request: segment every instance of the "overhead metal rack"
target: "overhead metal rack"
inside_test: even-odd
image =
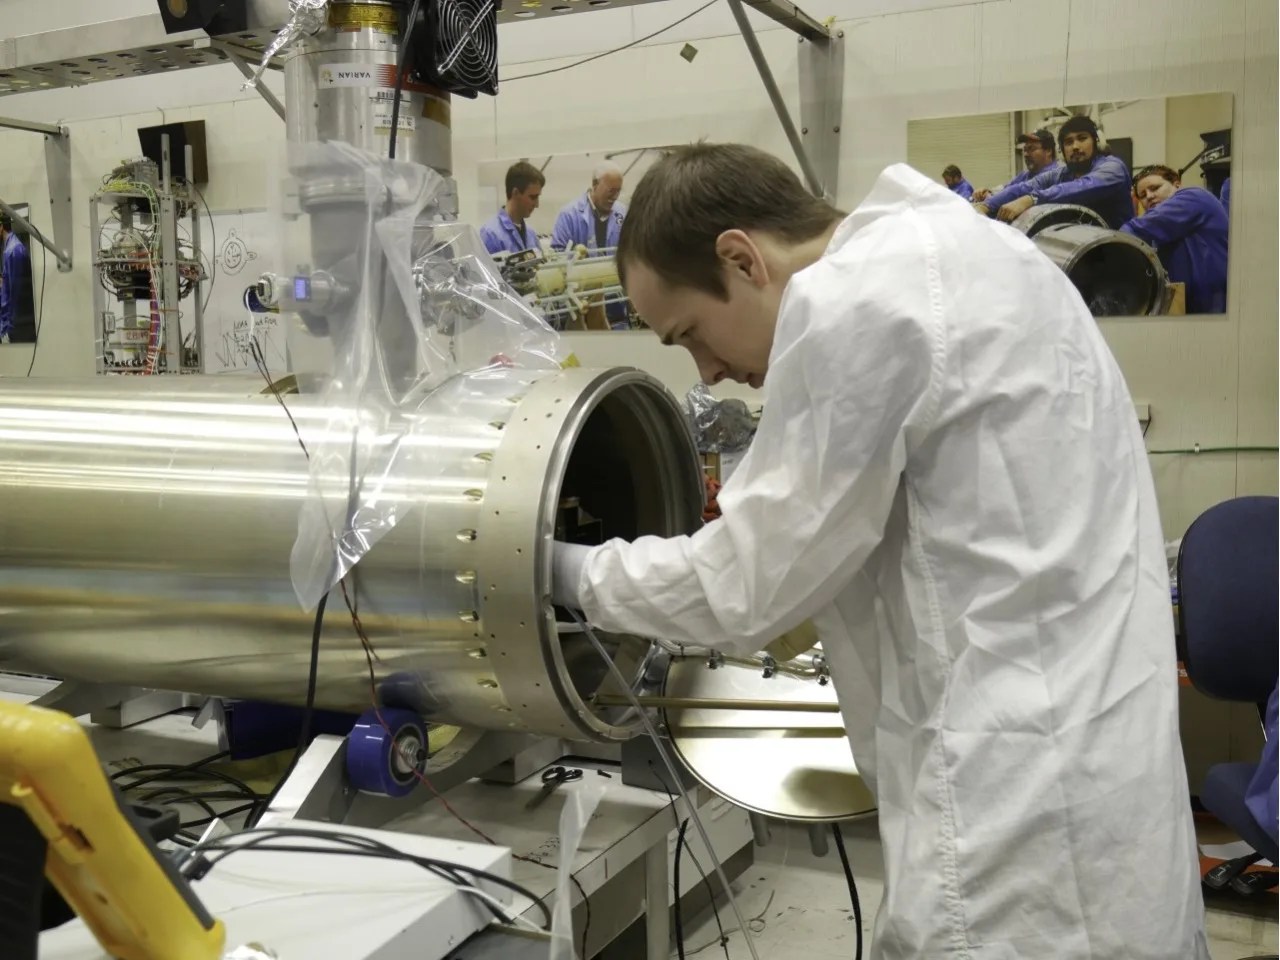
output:
[[[248,0],[246,30],[214,37],[201,30],[167,34],[160,12],[55,30],[0,40],[0,97],[230,63],[247,77],[290,16],[288,0]],[[788,0],[728,0],[734,16],[812,192],[834,199],[838,177],[843,65],[843,34],[818,21]],[[45,134],[55,240],[49,241],[23,221],[24,226],[57,257],[59,270],[71,269],[71,243],[69,133],[65,127],[0,117],[0,127]],[[744,4],[787,28],[799,37],[801,82],[800,125],[794,124],[743,11]],[[550,20],[569,15],[665,2],[661,0],[506,0],[498,14],[498,23]],[[285,108],[266,87],[258,86],[261,95],[282,118]]]
[[[230,62],[236,57],[256,64],[289,16],[286,0],[250,0],[248,29],[238,33],[211,37],[201,30],[167,34],[159,12],[0,40],[0,96],[81,85],[136,76],[152,75]],[[518,0],[504,4],[498,15],[498,23],[556,19],[563,16],[658,2],[662,0]]]
[[[234,57],[256,63],[289,16],[287,0],[249,0],[247,30],[237,33],[211,37],[201,29],[168,35],[159,13],[122,18],[0,40],[0,96],[176,71],[234,61]],[[577,14],[659,3],[664,0],[508,0],[497,14],[499,24],[555,19]],[[812,42],[828,38],[828,29],[794,4],[783,0],[744,0],[748,5]]]

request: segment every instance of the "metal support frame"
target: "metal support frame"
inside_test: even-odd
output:
[[[799,49],[800,111],[802,141],[808,150],[827,199],[834,203],[838,190],[842,120],[845,49],[843,31],[835,31],[827,40],[817,41],[801,38]]]
[[[22,131],[46,134],[56,136],[66,136],[66,128],[58,125],[54,125],[8,117],[0,117],[0,128],[4,128]]]
[[[161,233],[160,292],[158,307],[163,331],[163,347],[168,373],[178,374],[182,373],[182,341],[179,315],[180,289],[178,269],[177,206],[172,190],[169,136],[165,133],[161,139],[161,179],[162,189],[159,214],[160,222],[157,226]]]
[[[644,863],[646,891],[645,925],[646,933],[646,960],[668,960],[671,951],[670,916],[668,904],[669,882],[668,848],[666,843],[652,845],[645,854]],[[678,901],[681,892],[677,889],[673,894]]]
[[[70,134],[68,127],[4,117],[0,117],[0,128],[43,134],[45,141],[45,155],[51,212],[52,240],[4,201],[0,199],[0,212],[4,213],[56,258],[58,272],[69,273],[72,268],[72,245]]]
[[[746,0],[747,4],[763,15],[786,27],[804,39],[816,42],[825,41],[830,35],[829,28],[787,0]]]
[[[57,710],[75,717],[87,715],[98,725],[116,729],[122,729],[182,709],[186,704],[185,694],[106,684],[88,684],[68,681],[61,683],[33,701],[33,705]]]
[[[114,313],[108,292],[100,280],[104,266],[100,259],[101,224],[98,203],[111,203],[118,211],[122,232],[134,227],[134,211],[124,197],[142,195],[103,190],[89,197],[89,221],[95,276],[91,286],[96,340],[98,347],[96,366],[98,374],[118,371],[106,361],[113,335],[119,327],[129,330],[137,330],[139,303],[146,309],[150,328],[153,309],[160,319],[164,373],[204,373],[206,368],[203,323],[205,305],[199,282],[190,293],[191,325],[189,329],[198,359],[194,365],[186,364],[181,311],[181,250],[179,244],[179,227],[189,214],[190,219],[186,226],[194,254],[198,257],[201,250],[200,209],[196,204],[194,187],[189,184],[185,192],[175,191],[169,136],[162,135],[157,203],[152,209],[152,227],[159,238],[159,253],[155,260],[152,295],[142,300],[130,296],[120,301],[121,317],[109,323]],[[186,171],[193,170],[193,150],[188,144],[185,148]]]
[[[754,8],[797,33],[800,39],[801,129],[797,129],[747,16],[742,0],[728,0],[730,9],[784,132],[796,156],[807,186],[814,195],[833,203],[837,190],[842,101],[843,59],[843,32],[834,33],[793,5],[775,0],[745,0]]]
[[[212,46],[224,54],[227,58],[247,80],[252,80],[254,76],[254,70],[249,64],[235,49],[232,45],[221,41],[213,41]],[[262,98],[278,116],[282,120],[286,119],[285,105],[263,84],[259,82],[254,84],[254,88]]]

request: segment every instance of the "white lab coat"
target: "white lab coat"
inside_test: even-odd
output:
[[[718,498],[724,517],[688,538],[613,541],[587,555],[577,587],[586,613],[603,628],[751,652],[810,617],[819,630],[856,760],[877,794],[887,885],[873,940],[873,958],[1195,960],[1208,959],[1189,793],[1178,733],[1175,651],[1166,563],[1151,476],[1128,388],[1095,323],[1067,278],[1020,233],[974,215],[968,204],[906,166],[887,168],[864,203],[840,225],[822,260],[793,277],[782,300],[759,431],[749,452]]]

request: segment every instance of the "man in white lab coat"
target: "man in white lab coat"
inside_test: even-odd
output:
[[[965,958],[972,960],[1207,960],[1193,823],[1178,732],[1175,650],[1162,534],[1147,460],[1127,386],[1092,317],[1067,278],[1022,235],[971,215],[967,203],[906,166],[891,166],[848,218],[808,195],[783,163],[751,147],[700,144],[658,162],[636,189],[617,255],[626,287],[640,314],[665,342],[689,349],[707,382],[730,378],[766,389],[755,443],[719,496],[723,518],[688,537],[555,549],[555,594],[603,628],[743,652],[756,651],[809,618],[817,625],[859,769],[877,793],[886,882],[871,955],[882,960]]]

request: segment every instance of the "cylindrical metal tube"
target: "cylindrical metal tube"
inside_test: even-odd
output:
[[[311,476],[298,437],[275,399],[241,379],[185,378],[147,390],[115,380],[32,385],[0,382],[0,485],[6,505],[0,538],[0,667],[74,679],[297,704],[305,695],[313,616],[298,607],[289,573],[289,557]],[[379,692],[418,709],[431,720],[485,728],[523,730],[574,739],[629,737],[632,727],[613,725],[623,711],[589,704],[606,670],[577,634],[559,635],[549,600],[550,545],[562,496],[575,496],[608,537],[691,532],[700,522],[702,491],[696,456],[677,401],[651,377],[633,370],[537,372],[513,370],[477,379],[464,404],[428,418],[402,442],[409,454],[441,462],[430,478],[392,481],[379,495],[396,504],[399,521],[355,568],[348,584],[375,655],[370,667],[340,593],[331,596],[322,637],[316,704],[359,712]],[[303,443],[318,444],[332,413],[309,396],[286,398]],[[650,645],[635,638],[614,638],[619,665],[635,676]],[[319,490],[345,489],[345,478],[320,478]]]
[[[341,141],[379,156],[387,156],[395,96],[401,11],[387,0],[364,0],[357,2],[330,4],[327,28],[289,48],[284,52],[287,114],[287,136],[290,142]],[[396,159],[424,164],[448,178],[452,171],[450,98],[448,93],[407,81],[401,85],[397,122]]]
[[[1011,225],[1032,239],[1045,228],[1061,224],[1085,224],[1103,228],[1107,227],[1106,221],[1092,209],[1074,204],[1036,204],[1013,220]]]
[[[1132,235],[1081,223],[1061,223],[1044,227],[1033,236],[1032,242],[1066,273],[1078,290],[1094,316],[1142,316],[1164,313],[1166,303],[1167,275],[1154,250]]]

